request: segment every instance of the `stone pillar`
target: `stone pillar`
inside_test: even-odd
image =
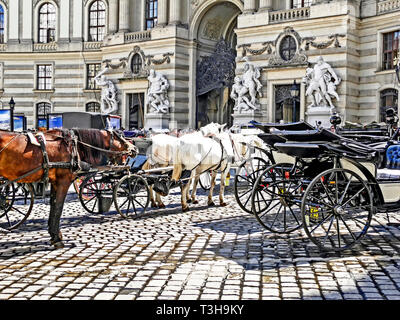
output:
[[[251,13],[255,12],[256,8],[256,0],[244,0],[244,13]]]
[[[59,15],[60,19],[60,41],[68,42],[70,37],[70,1],[66,0],[62,0],[60,4],[60,12],[61,14]]]
[[[108,32],[109,34],[113,34],[117,32],[118,30],[118,0],[109,0],[109,21]]]
[[[158,21],[157,25],[162,27],[163,26],[167,25],[168,21],[168,0],[159,0],[158,3]]]
[[[170,11],[169,24],[177,25],[181,23],[181,9],[180,0],[170,0]]]
[[[25,43],[32,43],[32,35],[33,37],[32,30],[32,23],[33,11],[32,0],[27,0],[22,3],[23,8],[22,31],[22,42]]]
[[[260,0],[260,6],[259,11],[268,11],[272,10],[273,5],[273,1],[271,0]]]
[[[9,4],[9,12],[8,16],[9,24],[9,32],[8,30],[9,36],[9,42],[12,43],[19,43],[19,16],[20,18],[19,11],[19,1],[10,1]]]
[[[73,3],[73,39],[76,41],[82,41],[83,35],[83,27],[82,29],[83,21],[82,13],[83,11],[83,2],[80,0],[74,0]]]
[[[119,13],[119,31],[122,32],[129,31],[129,0],[120,0]]]

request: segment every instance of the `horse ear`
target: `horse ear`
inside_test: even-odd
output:
[[[222,132],[223,132],[223,131],[227,124],[226,123],[224,124],[219,126],[219,131]]]

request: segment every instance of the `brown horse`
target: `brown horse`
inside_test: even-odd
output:
[[[44,133],[46,144],[45,150],[47,153],[49,162],[56,165],[51,165],[48,170],[44,169],[45,160],[43,151],[41,147],[31,143],[27,134],[4,131],[0,131],[0,175],[10,181],[29,183],[45,181],[47,171],[48,181],[51,185],[50,200],[50,212],[48,222],[48,228],[51,244],[58,248],[63,248],[62,237],[59,226],[64,203],[70,185],[76,178],[81,165],[96,167],[104,165],[110,160],[116,163],[122,163],[124,156],[133,155],[138,150],[117,132],[93,129],[74,129],[70,130],[52,130]]]

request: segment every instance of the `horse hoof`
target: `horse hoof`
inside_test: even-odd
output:
[[[199,201],[197,200],[195,200],[191,203],[195,204],[199,204]]]
[[[191,203],[192,201],[193,200],[189,199],[188,198],[187,203]]]
[[[215,203],[213,202],[211,202],[207,204],[209,205],[207,206],[211,207],[215,206]]]
[[[189,207],[185,207],[187,208],[182,208],[182,212],[188,212],[189,211]]]
[[[159,204],[158,207],[160,209],[165,209],[166,208],[165,204]]]
[[[62,241],[58,241],[60,242],[53,243],[54,248],[56,249],[60,249],[64,248],[64,245]]]
[[[226,207],[227,205],[227,203],[223,202],[221,203],[220,204],[221,207]]]

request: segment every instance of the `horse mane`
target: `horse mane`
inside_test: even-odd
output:
[[[73,131],[77,136],[79,141],[88,144],[97,148],[106,149],[105,141],[104,136],[101,134],[101,130],[97,129],[88,129],[74,128]],[[107,154],[101,151],[78,143],[78,149],[80,152],[81,160],[86,162],[90,164],[103,165],[107,164]]]

